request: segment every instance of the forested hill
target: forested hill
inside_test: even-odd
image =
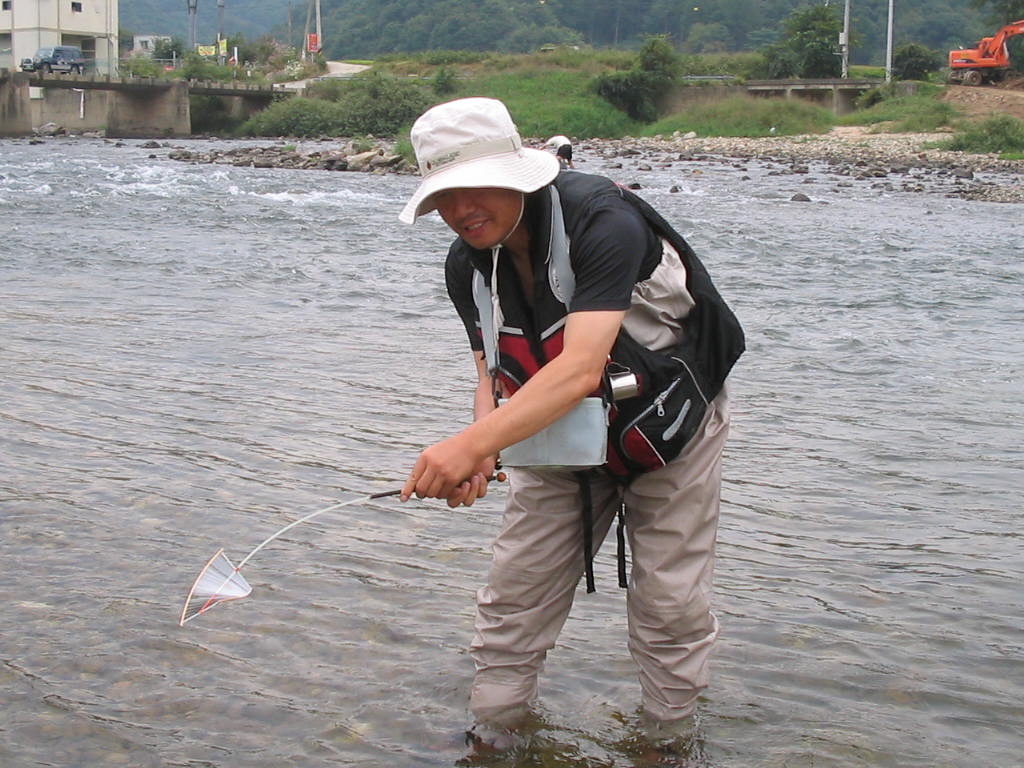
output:
[[[188,0],[119,0],[119,25],[122,31],[138,35],[158,34],[174,36],[186,41],[188,36]],[[241,35],[252,41],[276,30],[281,32],[282,40],[286,34],[289,0],[224,0],[224,30],[226,36]],[[217,0],[198,0],[197,13],[197,36],[200,43],[215,42],[219,24]],[[301,5],[302,20],[296,22],[300,35],[305,19],[305,0],[290,0],[294,19],[298,20]]]
[[[682,52],[705,53],[756,50],[778,38],[781,21],[794,9],[809,4],[803,0],[527,0],[321,0],[325,52],[328,58],[371,58],[380,54],[438,49],[458,49],[526,52],[547,44],[588,44],[596,46],[634,46],[647,34],[667,34]],[[919,0],[896,3],[894,43],[915,42],[942,52],[971,43],[995,30],[982,13],[961,0]],[[267,33],[286,39],[291,15],[292,43],[301,40],[308,0],[225,0],[225,33],[231,35],[240,33],[251,39]],[[851,62],[883,64],[889,0],[851,0]],[[137,33],[187,34],[187,0],[120,0],[121,26]],[[199,0],[199,39],[212,41],[217,31],[217,0]],[[830,0],[838,16],[842,14],[843,0]]]

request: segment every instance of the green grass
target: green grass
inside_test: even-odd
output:
[[[676,131],[683,133],[692,131],[703,137],[762,137],[772,135],[820,134],[829,131],[835,119],[829,110],[804,101],[760,98],[748,96],[734,96],[720,101],[694,104],[677,114],[666,117],[642,129],[642,135],[670,135]]]
[[[952,105],[941,100],[942,86],[919,83],[917,93],[899,97],[890,86],[874,89],[863,96],[861,102],[871,105],[837,119],[840,125],[884,126],[889,132],[933,132],[939,128],[956,125],[961,117],[959,111]]]
[[[510,73],[488,73],[458,83],[457,91],[448,98],[482,96],[500,99],[505,103],[523,136],[543,138],[556,134],[562,134],[578,138],[616,138],[627,135],[635,135],[641,126],[623,113],[613,108],[589,89],[592,77],[585,72],[560,69],[537,69],[520,70]]]
[[[954,136],[949,140],[940,144],[940,148],[974,153],[1000,153],[1004,159],[1020,159],[1024,154],[1024,121],[1007,115],[999,115],[988,119],[970,127]]]
[[[884,80],[885,76],[885,67],[881,67],[861,65],[851,65],[849,68],[849,74],[851,79],[870,79],[875,78]]]

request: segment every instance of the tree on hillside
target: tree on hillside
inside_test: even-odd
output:
[[[971,0],[971,6],[981,9],[988,9],[993,24],[1000,25],[1019,20],[1024,19],[1024,0]]]
[[[795,10],[784,22],[782,37],[775,43],[765,47],[763,51],[768,64],[768,76],[773,79],[800,78],[831,78],[841,76],[841,62],[836,50],[838,35],[842,28],[842,24],[834,8],[818,5]]]
[[[324,0],[324,42],[328,57],[363,58],[389,53],[435,50],[461,50],[523,52],[536,49],[545,43],[561,44],[580,42],[580,33],[561,25],[549,5],[525,0],[422,0],[413,4],[403,0]]]
[[[706,54],[724,53],[733,49],[732,39],[728,29],[725,25],[718,23],[707,24],[699,23],[692,26],[682,48],[686,53]]]

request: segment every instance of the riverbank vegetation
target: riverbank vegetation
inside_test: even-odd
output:
[[[348,79],[325,79],[311,84],[304,97],[279,101],[236,129],[242,135],[315,137],[320,136],[405,136],[413,121],[428,105],[453,98],[481,95],[505,101],[524,135],[539,138],[561,133],[580,139],[683,134],[729,137],[783,136],[825,133],[836,125],[857,125],[893,132],[967,131],[972,122],[943,98],[944,86],[925,82],[884,84],[863,94],[856,111],[837,119],[828,108],[798,99],[754,98],[725,83],[740,84],[756,66],[756,55],[682,56],[654,67],[657,86],[646,91],[651,96],[650,111],[630,114],[628,102],[613,103],[598,85],[624,73],[644,74],[641,53],[565,50],[551,56],[439,51],[408,57],[386,57],[364,73]],[[984,145],[996,148],[975,151],[1016,151],[1013,126],[1024,123],[1008,117],[1007,127],[987,132]],[[727,78],[702,79],[704,72],[735,72]]]
[[[997,115],[967,128],[947,141],[940,143],[939,147],[943,149],[976,153],[999,153],[1004,159],[1024,159],[1024,121],[1005,115]]]
[[[956,126],[963,120],[954,106],[942,100],[943,86],[919,81],[909,88],[896,83],[881,85],[862,94],[857,103],[858,109],[854,112],[836,119],[838,125],[858,125],[879,128],[883,127],[890,132],[931,132]]]

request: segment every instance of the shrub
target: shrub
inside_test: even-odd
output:
[[[936,52],[922,45],[914,43],[907,43],[898,47],[893,54],[893,76],[902,80],[923,80],[927,79],[928,74],[937,70],[942,66],[942,61]]]
[[[134,56],[129,58],[121,60],[118,66],[119,72],[122,76],[135,77],[148,77],[152,78],[165,76],[165,72],[159,63],[150,58],[141,56]]]
[[[433,92],[440,96],[449,96],[455,92],[458,86],[456,77],[453,71],[449,69],[445,66],[441,66],[435,74],[432,83]]]
[[[339,128],[342,123],[339,107],[336,103],[311,98],[294,98],[275,102],[271,106],[248,119],[241,128],[242,133],[253,136],[283,136],[312,137],[324,135],[345,135]]]
[[[392,136],[397,134],[403,126],[412,123],[434,100],[420,84],[376,72],[355,76],[347,82],[343,97],[338,103],[339,112],[343,120],[343,134],[348,136],[372,134],[378,136]]]
[[[1007,115],[999,115],[990,118],[956,135],[942,145],[944,149],[977,153],[1016,153],[1024,151],[1024,121]]]
[[[417,83],[374,72],[346,80],[332,78],[315,84],[310,90],[310,97],[293,99],[276,103],[247,121],[243,129],[249,135],[277,136],[281,135],[300,136],[332,135],[337,136],[358,136],[362,135],[393,136],[422,113],[432,101],[424,87]]]
[[[622,110],[633,119],[645,122],[651,122],[657,119],[661,111],[664,100],[680,69],[680,61],[665,36],[655,36],[647,39],[639,51],[636,65],[628,71],[603,74],[596,79],[594,84],[595,92],[614,106]]]

